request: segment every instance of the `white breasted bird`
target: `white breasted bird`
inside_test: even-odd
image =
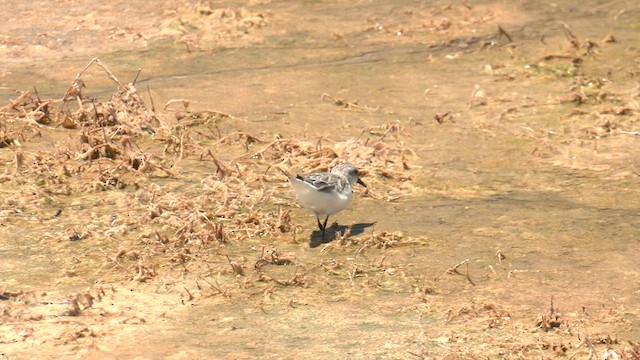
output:
[[[305,176],[298,175],[294,176],[287,175],[297,195],[298,199],[302,205],[316,216],[319,228],[324,239],[327,223],[329,216],[338,212],[346,208],[351,201],[353,192],[352,186],[356,183],[366,187],[366,184],[360,179],[358,169],[354,166],[348,163],[341,163],[332,168],[330,172],[313,173]],[[320,218],[324,216],[324,222],[321,223]]]

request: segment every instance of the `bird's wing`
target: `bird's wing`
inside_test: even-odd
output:
[[[315,173],[303,177],[298,175],[297,179],[309,184],[319,191],[324,191],[328,192],[336,190],[340,191],[344,188],[345,184],[345,180],[333,174],[329,173]]]

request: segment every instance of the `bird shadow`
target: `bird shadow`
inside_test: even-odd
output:
[[[344,234],[349,227],[345,225],[340,225],[336,223],[331,224],[333,225],[327,227],[324,239],[321,231],[317,229],[312,231],[309,244],[311,248],[315,248],[323,244],[329,243],[336,239],[336,236],[339,235]],[[371,227],[377,223],[375,222],[371,223],[360,223],[352,225],[350,235],[351,236],[362,234],[367,228]]]

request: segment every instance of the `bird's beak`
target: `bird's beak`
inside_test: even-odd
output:
[[[357,183],[365,187],[367,187],[367,185],[359,178],[358,177]]]

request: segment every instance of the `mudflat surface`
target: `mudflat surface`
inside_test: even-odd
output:
[[[7,1],[0,23],[0,359],[45,358],[395,359],[640,358],[640,293],[637,260],[640,247],[640,160],[638,6],[630,1],[519,2],[323,2],[147,2],[139,8],[116,2],[67,1],[32,3]],[[282,170],[293,173],[324,171],[343,160],[360,168],[368,188],[357,187],[351,207],[331,217],[328,239],[321,239],[314,216],[300,208]]]

